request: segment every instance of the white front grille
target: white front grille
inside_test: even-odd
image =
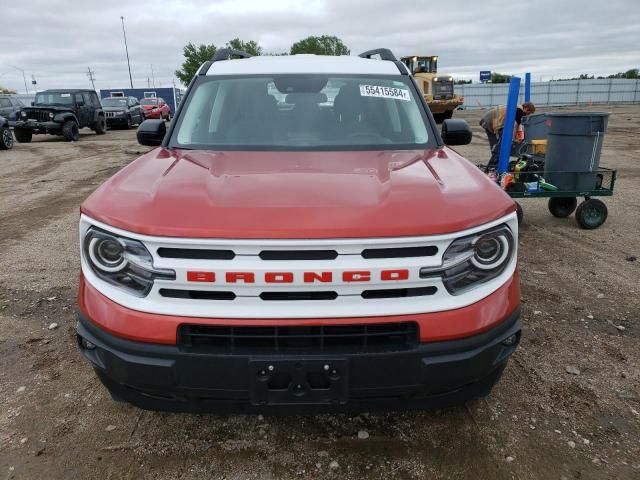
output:
[[[102,293],[119,304],[139,311],[170,315],[212,318],[331,318],[400,315],[432,312],[456,309],[476,302],[492,293],[514,274],[516,257],[501,276],[462,295],[453,296],[448,293],[439,277],[420,278],[419,272],[422,267],[441,267],[443,254],[453,240],[506,222],[517,237],[517,222],[514,214],[479,227],[454,234],[420,237],[324,240],[226,240],[153,237],[120,230],[82,216],[80,228],[82,238],[91,225],[143,242],[153,257],[154,268],[175,270],[176,280],[157,280],[147,297],[139,298],[96,277],[83,258],[82,267],[85,278]],[[434,247],[438,250],[434,255],[402,258],[363,258],[363,250]],[[172,258],[158,254],[159,249],[194,249],[233,252],[232,259],[208,259]],[[259,255],[265,251],[288,252],[337,251],[337,258],[320,260],[265,260]],[[381,290],[406,289],[416,295],[391,298],[375,298]],[[332,279],[327,282],[305,282],[305,272],[319,275],[331,273]],[[285,296],[289,294],[293,297],[301,294],[315,299],[267,299],[274,295]],[[200,272],[207,281],[189,281],[187,272]],[[176,298],[176,292],[196,292],[195,298]],[[253,274],[253,283],[246,283],[240,279],[249,277],[234,274]],[[369,281],[353,281],[368,276],[358,272],[368,272]],[[324,300],[326,292],[333,292],[332,298]],[[215,281],[210,281],[211,272],[215,274]],[[207,297],[220,293],[218,298]],[[275,280],[288,283],[271,283]],[[229,282],[235,277],[236,283]]]

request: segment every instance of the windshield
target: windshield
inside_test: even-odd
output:
[[[157,98],[145,98],[140,101],[141,106],[142,105],[156,105],[158,102]]]
[[[73,106],[73,99],[71,93],[57,92],[43,92],[36,95],[34,103],[35,106],[51,105],[62,106]]]
[[[274,150],[303,149],[307,150],[382,149],[407,149],[426,148],[431,140],[424,109],[415,96],[408,77],[396,76],[380,77],[362,76],[292,75],[275,76],[229,77],[204,78],[194,86],[170,139],[170,145],[177,148],[236,150]]]
[[[123,98],[117,97],[115,98],[105,98],[101,100],[102,105],[106,107],[126,107],[127,105],[127,98]]]

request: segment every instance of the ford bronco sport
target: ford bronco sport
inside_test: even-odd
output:
[[[443,406],[488,394],[520,341],[520,288],[517,267],[517,224],[515,203],[477,168],[446,145],[469,143],[472,132],[463,120],[446,120],[440,135],[421,94],[405,66],[384,48],[357,57],[304,55],[250,58],[242,52],[222,50],[202,65],[168,129],[162,120],[146,120],[137,131],[139,143],[155,146],[100,187],[82,204],[80,224],[81,268],[77,333],[79,347],[113,397],[144,408],[179,411],[332,411]]]
[[[78,141],[80,128],[89,127],[98,134],[104,134],[106,130],[106,119],[100,102],[95,90],[47,90],[37,93],[31,107],[22,108],[20,120],[15,124],[14,133],[17,141],[23,143],[32,141],[32,134],[46,134],[61,135],[68,141]]]

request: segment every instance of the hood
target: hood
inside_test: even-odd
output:
[[[515,210],[515,203],[476,167],[448,148],[423,151],[312,152],[221,152],[174,150],[158,148],[144,155],[123,169],[94,192],[80,207],[83,213],[106,224],[142,234],[162,236],[223,238],[347,238],[413,236],[455,232],[492,221]]]
[[[127,107],[122,106],[114,107],[107,107],[103,106],[102,109],[103,111],[118,112],[125,112],[127,111]]]

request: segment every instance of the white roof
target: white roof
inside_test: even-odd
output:
[[[308,54],[300,54],[288,56],[257,56],[246,59],[236,59],[213,62],[206,75],[267,74],[295,74],[305,73],[312,74],[316,73],[325,74],[366,74],[397,75],[401,74],[394,62],[375,59],[369,59],[353,56],[327,56]]]

